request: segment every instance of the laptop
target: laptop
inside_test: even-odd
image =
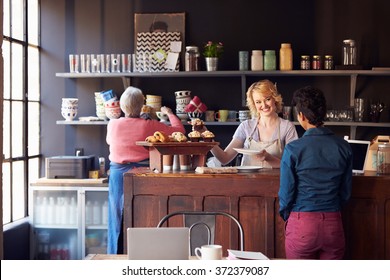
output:
[[[365,165],[367,160],[369,148],[370,146],[370,141],[360,140],[347,140],[350,145],[352,149],[353,159],[353,173],[358,174],[362,174],[364,173]]]
[[[153,228],[150,227],[146,228],[127,228],[127,252],[129,260],[188,260],[190,255],[190,233],[188,227],[169,227]]]

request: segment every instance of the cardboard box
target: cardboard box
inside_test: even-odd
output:
[[[377,161],[377,155],[378,145],[381,143],[389,143],[390,141],[390,136],[388,135],[377,135],[371,142],[371,143],[367,157],[367,160],[365,166],[365,170],[368,171],[376,171],[377,169],[377,165],[376,167]]]

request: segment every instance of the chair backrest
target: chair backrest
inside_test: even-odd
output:
[[[176,211],[178,212],[173,212],[163,217],[158,224],[157,227],[162,227],[164,223],[168,221],[171,217],[178,216],[183,216],[183,220],[184,226],[190,228],[190,249],[191,255],[194,255],[195,248],[207,244],[214,244],[215,236],[215,228],[216,216],[223,216],[228,218],[232,220],[237,226],[239,233],[240,250],[243,251],[244,249],[244,234],[242,226],[240,222],[232,215],[228,213],[224,212],[214,212],[192,211]]]

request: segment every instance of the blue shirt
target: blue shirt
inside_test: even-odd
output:
[[[331,130],[325,127],[320,127],[308,129],[301,138],[291,142],[285,147],[281,161],[281,167],[279,197],[279,214],[285,220],[287,220],[291,212],[333,212],[340,211],[343,204],[344,204],[350,199],[352,184],[352,151],[347,141],[339,137],[335,136]]]

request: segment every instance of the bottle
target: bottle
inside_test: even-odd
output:
[[[292,52],[291,45],[290,43],[282,43],[281,46],[280,50],[279,67],[281,71],[285,71],[292,70],[293,68],[293,56]]]
[[[264,65],[263,63],[264,69],[265,71],[269,71],[276,70],[276,59],[275,50],[265,50],[264,59]]]
[[[49,204],[47,208],[47,215],[48,213],[47,219],[47,223],[50,224],[55,224],[56,220],[55,216],[56,212],[56,207],[54,197],[49,197]]]
[[[377,156],[377,174],[381,174],[382,175],[386,174],[390,174],[390,143],[382,143],[378,145]]]
[[[262,71],[263,69],[263,57],[262,50],[254,50],[252,51],[251,62],[251,70],[254,71]]]
[[[107,200],[105,201],[104,202],[102,206],[102,223],[103,225],[107,225],[108,223],[108,202]]]
[[[77,206],[76,201],[74,196],[71,197],[71,198],[69,214],[69,224],[72,225],[76,225],[77,221]]]
[[[185,71],[198,71],[199,67],[198,66],[199,55],[200,56],[198,47],[196,46],[186,46],[185,61]]]
[[[98,201],[95,201],[93,207],[93,224],[96,225],[97,225],[101,224],[101,208]]]
[[[99,157],[99,178],[103,178],[106,177],[105,164],[105,158],[103,157]]]
[[[86,224],[88,225],[92,225],[93,223],[93,206],[91,202],[92,201],[87,201],[85,209]]]

